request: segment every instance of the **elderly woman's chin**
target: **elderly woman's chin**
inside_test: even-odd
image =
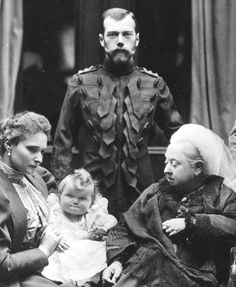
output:
[[[176,180],[175,182],[174,178],[168,177],[166,177],[167,182],[168,180],[169,185],[174,186],[176,185]]]

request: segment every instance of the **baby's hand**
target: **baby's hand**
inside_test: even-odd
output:
[[[102,241],[106,240],[107,230],[106,228],[102,227],[96,227],[92,228],[89,232],[89,239],[91,240]]]
[[[57,248],[55,249],[59,252],[63,252],[69,249],[71,247],[66,243],[67,242],[63,239],[62,238],[58,244]]]

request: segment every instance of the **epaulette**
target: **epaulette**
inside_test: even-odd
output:
[[[154,77],[156,78],[160,78],[160,76],[156,73],[155,73],[150,70],[148,70],[145,68],[137,66],[136,69],[141,72]]]
[[[89,67],[82,70],[79,70],[77,74],[83,74],[98,70],[101,66],[102,65],[93,65]]]

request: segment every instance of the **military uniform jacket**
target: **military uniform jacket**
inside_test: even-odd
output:
[[[61,112],[54,139],[53,171],[56,179],[62,179],[69,170],[71,163],[71,147],[75,146],[79,149],[82,159],[81,165],[100,181],[103,195],[116,205],[121,207],[119,211],[124,212],[138,196],[141,191],[153,182],[153,178],[151,164],[147,149],[152,130],[156,123],[160,127],[168,138],[182,125],[182,120],[174,105],[172,95],[162,78],[157,75],[132,65],[129,69],[119,74],[110,73],[109,65],[106,63],[101,66],[93,67],[74,75],[69,84]]]

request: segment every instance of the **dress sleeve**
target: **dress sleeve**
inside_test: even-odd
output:
[[[5,197],[1,193],[0,198],[0,280],[13,279],[23,275],[29,275],[37,271],[39,271],[48,264],[48,259],[46,255],[41,251],[37,248],[20,252],[12,253],[11,247],[12,243],[9,231],[7,226],[7,222],[10,221],[9,212],[10,214],[9,203]]]
[[[222,194],[218,200],[216,205],[214,206],[215,210],[214,215],[213,213],[205,214],[196,214],[195,217],[194,235],[201,238],[214,238],[225,243],[236,244],[236,197],[233,191],[228,195]]]

